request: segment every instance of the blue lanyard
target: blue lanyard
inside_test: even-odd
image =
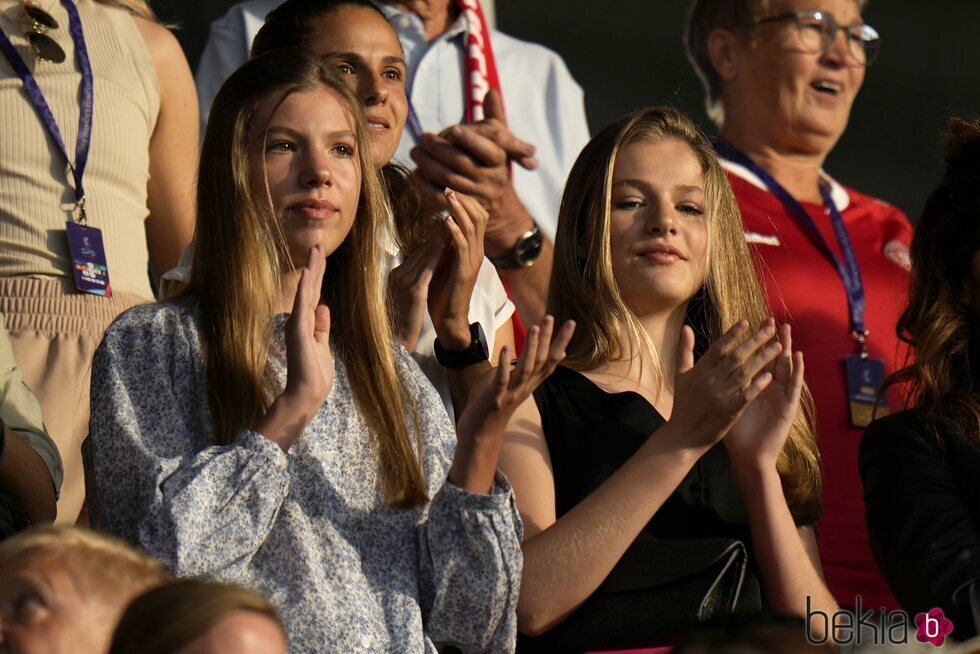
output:
[[[793,219],[813,243],[835,267],[844,285],[848,302],[851,331],[862,352],[866,353],[866,342],[868,334],[864,320],[866,305],[866,298],[861,274],[855,253],[841,214],[834,201],[827,185],[821,183],[819,187],[826,211],[829,216],[841,251],[844,257],[842,262],[831,250],[814,222],[801,204],[764,169],[725,140],[717,138],[712,140],[716,151],[723,157],[745,167],[759,178],[772,194],[776,196]]]
[[[67,149],[51,110],[33,75],[4,32],[0,28],[0,50],[22,81],[29,100],[36,109],[49,133],[61,151],[72,172],[75,184],[76,205],[79,211],[79,222],[84,224],[86,220],[85,207],[85,194],[82,182],[90,148],[93,117],[94,94],[93,89],[93,75],[83,35],[81,22],[77,9],[71,0],[61,0],[69,16],[69,31],[75,47],[76,58],[81,74],[81,96],[76,153],[74,163],[68,155]]]

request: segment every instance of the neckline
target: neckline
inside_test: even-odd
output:
[[[668,421],[648,399],[636,391],[630,390],[611,392],[605,390],[595,382],[580,371],[561,365],[557,367],[555,372],[563,374],[567,376],[570,374],[572,380],[578,380],[579,385],[585,385],[597,391],[603,395],[611,398],[620,397],[633,396],[665,423]]]
[[[718,159],[724,169],[730,174],[746,182],[751,186],[756,188],[769,195],[775,197],[757,175],[739,163],[724,158],[719,155]],[[822,180],[829,185],[833,200],[839,211],[843,212],[851,203],[850,195],[846,188],[822,169],[818,172]],[[823,211],[823,203],[816,203],[800,201],[801,205],[816,207]]]

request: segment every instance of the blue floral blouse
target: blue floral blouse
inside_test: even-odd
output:
[[[257,433],[245,429],[233,445],[213,445],[196,301],[188,298],[177,302],[141,306],[128,311],[109,328],[93,363],[90,435],[84,450],[92,521],[163,560],[177,576],[201,576],[239,583],[263,593],[278,607],[294,652],[436,652],[436,645],[451,644],[465,651],[513,652],[516,629],[516,605],[520,582],[522,528],[511,488],[500,475],[489,495],[470,494],[446,482],[455,444],[455,433],[441,400],[411,357],[399,346],[396,358],[419,412],[425,479],[431,502],[418,511],[388,508],[379,484],[375,440],[357,411],[343,365],[336,358],[333,388],[321,409],[288,453]],[[277,321],[268,370],[280,390],[285,384],[284,319]]]

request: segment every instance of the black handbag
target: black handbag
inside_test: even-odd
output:
[[[748,553],[742,541],[731,539],[662,540],[642,533],[633,543],[597,590],[583,604],[552,630],[538,637],[519,636],[517,652],[578,652],[672,645],[704,623],[727,614],[753,612],[761,609],[761,593],[757,578],[748,571]]]

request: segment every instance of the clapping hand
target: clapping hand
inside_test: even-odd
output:
[[[302,269],[292,311],[287,323],[285,332],[287,355],[287,381],[283,395],[291,397],[310,412],[311,419],[325,400],[332,386],[334,370],[333,356],[329,346],[330,310],[322,303],[321,292],[326,265],[326,258],[321,247],[317,245],[311,249],[308,264]]]
[[[512,160],[530,171],[539,165],[534,157],[535,147],[515,137],[506,126],[502,102],[498,92],[492,91],[487,93],[484,104],[485,119],[476,123],[451,126],[440,134],[424,133],[411,154],[417,165],[417,174],[428,183],[423,185],[429,203],[433,206],[450,206],[441,189],[450,187],[474,197],[485,207],[492,217],[486,229],[486,238],[492,256],[498,256],[512,246],[517,237],[527,229],[531,221],[526,209],[514,189],[511,173]]]
[[[445,188],[444,197],[450,208],[442,220],[442,230],[406,256],[402,264],[393,269],[389,276],[389,291],[398,310],[394,333],[399,342],[411,352],[415,349],[423,323],[424,313],[428,311],[441,344],[449,349],[461,349],[469,344],[469,315],[470,301],[484,259],[483,240],[489,215],[474,198]]]
[[[497,367],[486,372],[470,393],[471,400],[462,414],[457,425],[458,445],[450,479],[457,486],[480,492],[486,492],[492,482],[506,425],[513,413],[555,369],[565,357],[565,350],[573,335],[575,326],[574,321],[568,321],[554,333],[554,317],[546,316],[540,326],[534,326],[528,332],[524,352],[513,369],[509,360],[509,348],[503,347]]]
[[[694,358],[694,333],[688,325],[683,328],[678,360],[673,409],[669,423],[686,446],[706,450],[719,441],[739,418],[744,410],[770,385],[773,375],[766,369],[781,351],[781,344],[772,340],[776,330],[771,320],[767,321],[760,329],[740,343],[750,325],[743,320],[732,327],[712,344],[695,365]]]
[[[327,260],[321,247],[317,245],[311,249],[307,265],[300,269],[300,275],[291,313],[285,328],[287,379],[284,391],[272,404],[264,416],[258,418],[252,426],[253,430],[279,445],[284,451],[288,450],[313,418],[328,396],[334,380],[334,362],[329,343],[331,321],[329,309],[322,303],[321,294]]]
[[[424,317],[428,307],[429,290],[433,275],[442,258],[449,233],[443,231],[426,240],[423,244],[405,256],[401,264],[392,269],[389,275],[388,294],[395,307],[395,318],[393,329],[395,339],[410,352],[414,352],[424,323]]]
[[[799,408],[804,376],[803,353],[792,351],[792,337],[789,325],[782,325],[779,331],[780,354],[769,367],[772,381],[762,393],[748,405],[740,417],[731,428],[723,441],[736,468],[747,465],[762,467],[774,466],[787,438],[790,428]]]

